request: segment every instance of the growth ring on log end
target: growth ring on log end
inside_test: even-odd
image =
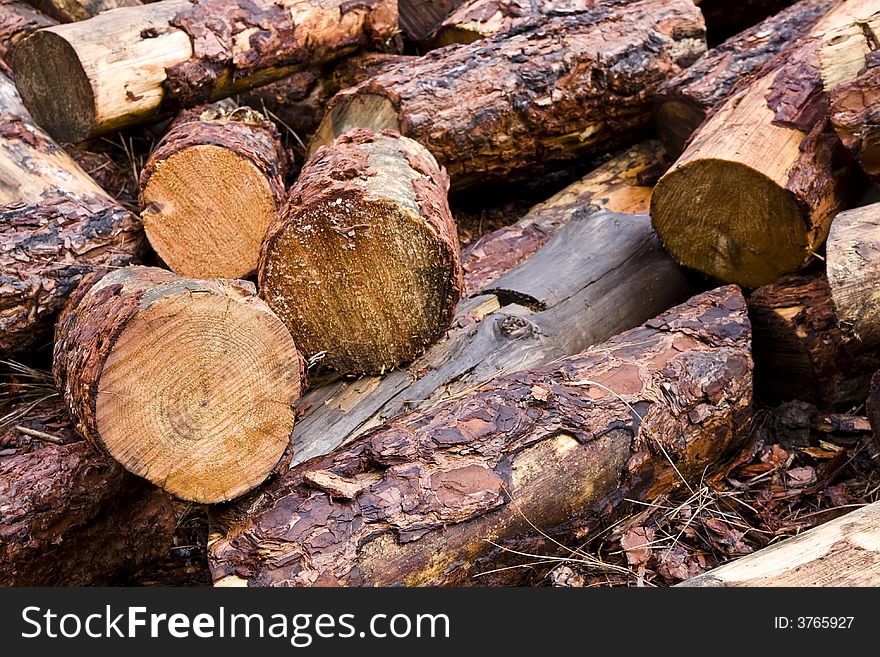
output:
[[[301,393],[302,361],[285,326],[256,295],[252,284],[242,281],[184,279],[168,271],[150,267],[131,267],[87,277],[76,291],[57,322],[53,372],[80,433],[131,471],[183,499],[210,504],[235,498],[261,483],[282,460],[294,425],[294,405]]]

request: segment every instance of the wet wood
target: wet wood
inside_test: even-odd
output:
[[[861,12],[871,12],[876,4],[870,0],[852,0],[830,10],[809,34],[725,100],[692,138],[686,150],[656,186],[650,207],[654,225],[665,246],[682,263],[715,279],[752,288],[767,284],[808,264],[825,240],[832,217],[853,203],[861,191],[859,175],[842,157],[840,142],[829,124],[827,98],[823,90],[818,61],[822,35],[850,21]]]
[[[493,179],[510,179],[577,158],[637,142],[649,130],[653,115],[651,96],[658,84],[692,62],[705,51],[702,16],[690,0],[645,0],[625,6],[544,19],[509,34],[493,36],[466,46],[432,51],[415,63],[397,66],[333,97],[315,137],[318,145],[357,125],[379,131],[388,127],[423,144],[449,172],[454,189]]]
[[[84,21],[39,30],[17,49],[12,65],[24,103],[39,124],[58,140],[77,141],[139,123],[158,120],[182,107],[214,101],[345,55],[365,46],[380,46],[396,31],[396,1],[376,0],[354,3],[343,0],[295,0],[228,3],[223,0],[165,0],[147,5],[119,8]]]
[[[151,153],[140,175],[140,194],[141,218],[149,243],[168,267],[182,276],[197,278],[244,278],[256,271],[260,246],[267,229],[285,200],[284,178],[287,158],[276,125],[259,112],[247,107],[226,106],[221,103],[187,110],[177,117],[162,140]]]
[[[677,585],[682,587],[713,586],[782,587],[880,587],[880,542],[877,529],[880,524],[880,501],[849,512],[798,535],[745,556]]]
[[[287,449],[294,422],[293,407],[301,393],[302,361],[285,326],[256,295],[253,284],[241,281],[187,279],[154,267],[131,267],[91,274],[77,289],[58,320],[52,370],[79,434],[129,470],[182,499],[208,503],[230,500],[259,484],[289,456]]]
[[[279,217],[267,233],[261,252],[259,278],[261,296],[286,324],[303,354],[345,374],[379,374],[411,361],[441,337],[450,324],[461,292],[462,274],[456,230],[447,202],[448,178],[425,147],[396,133],[355,129],[314,152],[304,166]]]
[[[556,555],[559,547],[544,540],[546,535],[566,546],[603,526],[628,499],[648,500],[701,475],[741,443],[751,406],[750,332],[743,298],[734,286],[700,295],[639,327],[575,356],[512,376],[499,378],[424,412],[406,414],[368,433],[342,449],[292,468],[271,489],[218,511],[209,545],[209,558],[215,585],[515,585],[524,575],[523,569],[502,567],[524,560],[510,551]]]
[[[82,277],[97,267],[117,267],[138,261],[147,244],[136,216],[121,206],[94,182],[59,145],[54,142],[33,122],[24,108],[11,80],[0,71],[0,251],[0,355],[10,355],[48,342],[55,315]]]
[[[801,0],[790,7],[739,33],[711,49],[692,65],[660,85],[657,95],[657,127],[659,136],[672,156],[677,158],[683,151],[688,140],[714,107],[723,101],[740,81],[759,70],[781,52],[794,44],[796,40],[805,36],[837,0]],[[737,14],[732,8],[728,13]]]

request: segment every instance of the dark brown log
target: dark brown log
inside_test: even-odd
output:
[[[880,354],[875,350],[859,352],[850,349],[839,327],[829,287],[824,272],[807,275],[793,274],[782,277],[778,282],[756,289],[749,298],[749,312],[753,327],[756,396],[769,403],[797,399],[811,403],[823,410],[846,411],[862,403],[867,393],[869,377],[880,367]]]
[[[151,153],[140,175],[140,195],[141,217],[146,235],[156,253],[175,273],[194,278],[244,278],[256,271],[260,245],[268,228],[285,199],[284,181],[286,158],[277,127],[262,114],[248,107],[231,107],[215,104],[184,111],[175,119],[165,136]]]
[[[369,0],[353,3],[343,0],[256,0],[246,3],[231,3],[224,0],[165,0],[148,5],[118,8],[84,21],[40,30],[18,46],[12,65],[20,92],[34,119],[58,140],[78,141],[134,124],[158,120],[182,107],[217,100],[345,55],[363,46],[381,46],[396,30],[397,9],[394,0]]]
[[[77,288],[58,320],[52,370],[79,433],[95,447],[116,459],[127,469],[183,499],[209,503],[232,499],[262,482],[276,468],[282,468],[294,422],[293,406],[301,394],[302,361],[284,325],[258,297],[251,282],[184,279],[164,269],[128,266],[105,274],[94,272]]]
[[[821,56],[822,76],[825,90],[829,94],[831,122],[847,149],[859,160],[864,171],[875,181],[880,180],[880,11],[869,17],[855,21],[827,34],[823,41]]]
[[[103,12],[121,7],[139,6],[153,0],[147,0],[143,2],[139,0],[25,0],[31,5],[45,14],[60,22],[65,23],[80,21],[93,17]]]
[[[598,154],[637,140],[648,129],[653,116],[651,97],[658,84],[692,62],[705,50],[702,16],[690,0],[645,0],[622,7],[606,7],[569,16],[541,19],[503,35],[498,35],[458,48],[444,48],[427,54],[416,63],[398,66],[334,97],[314,139],[316,144],[324,144],[351,127],[391,128],[422,143],[447,168],[455,188],[498,178],[508,179],[589,154]]]
[[[447,16],[465,0],[399,0],[398,4],[400,29],[407,38],[416,42],[421,42],[436,29]]]
[[[113,460],[99,454],[75,434],[60,397],[42,402],[0,432],[0,443],[4,453],[0,458],[0,497],[3,508],[0,521],[0,586],[84,586],[107,585],[168,553],[178,521],[183,517],[186,507],[166,493],[128,473]]]
[[[650,206],[654,226],[664,245],[679,262],[714,279],[753,288],[773,282],[783,274],[803,269],[823,243],[834,215],[854,202],[861,192],[861,177],[851,164],[829,122],[827,101],[819,72],[819,52],[822,35],[873,8],[873,0],[851,0],[835,7],[814,26],[813,30],[753,78],[744,80],[701,126],[682,155],[656,185]]]
[[[742,441],[751,411],[750,334],[744,299],[733,285],[707,293],[581,354],[542,368],[498,379],[422,413],[408,414],[372,431],[341,450],[294,467],[267,493],[221,510],[208,554],[215,584],[284,585],[486,585],[517,584],[524,570],[503,567],[522,560],[510,551],[557,556],[559,548],[600,527],[629,499],[649,500],[702,474]]]
[[[800,534],[745,556],[677,585],[683,587],[864,587],[880,587],[880,543],[877,538],[880,521],[880,501],[851,511]]]
[[[284,208],[266,236],[260,255],[260,294],[285,323],[306,358],[320,358],[327,366],[344,374],[380,374],[413,359],[441,337],[451,323],[463,282],[456,229],[447,202],[448,178],[425,147],[396,133],[355,129],[314,152],[304,166]]]
[[[741,80],[757,71],[798,39],[806,35],[837,0],[802,0],[792,6],[743,31],[707,52],[695,63],[661,85],[657,94],[657,126],[659,135],[671,156],[677,157],[682,153],[689,138],[705,119],[712,108],[724,100]],[[737,14],[738,10],[727,3],[729,14]]]
[[[15,0],[0,0],[0,59],[8,60],[14,46],[27,36],[39,29],[54,25],[55,21],[35,10],[26,3]]]
[[[96,267],[121,266],[137,261],[147,245],[137,218],[108,195],[54,142],[30,120],[10,79],[0,72],[0,251],[0,354],[14,353],[38,344],[49,336],[56,313],[82,277]]]
[[[880,369],[871,378],[869,383],[868,392],[865,404],[865,411],[872,430],[875,444],[880,448]]]

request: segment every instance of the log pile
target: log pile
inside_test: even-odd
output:
[[[652,532],[639,505],[662,510],[666,500],[768,483],[764,501],[777,499],[775,473],[799,458],[827,459],[826,468],[795,467],[780,475],[803,487],[829,486],[813,524],[865,501],[834,478],[856,459],[877,466],[851,442],[880,427],[880,203],[876,202],[880,126],[877,87],[878,0],[815,0],[727,3],[704,0],[366,0],[158,0],[0,0],[0,357],[0,408],[0,585],[85,585],[123,583],[167,559],[183,518],[197,514],[204,526],[202,576],[218,586],[507,585],[585,581],[573,565],[553,568],[571,550],[600,550],[595,537],[608,535],[637,582],[645,582]],[[768,583],[880,583],[874,569],[852,572],[866,532],[880,532],[874,506],[848,524],[830,523],[739,565]],[[662,582],[748,583],[734,562],[712,574],[678,549],[664,556]],[[833,569],[804,562],[793,580],[778,564],[800,549],[824,551],[832,540],[848,548]],[[822,440],[791,438],[797,412],[806,407]],[[735,547],[744,543],[714,519],[703,525]]]

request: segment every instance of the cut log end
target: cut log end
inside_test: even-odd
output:
[[[147,237],[156,252],[170,268],[184,276],[242,278],[256,270],[261,240],[275,215],[277,207],[275,195],[265,175],[249,160],[225,148],[203,144],[179,151],[157,166],[144,187],[142,194],[144,209],[141,215]]]
[[[713,278],[752,288],[773,282],[783,274],[801,268],[811,257],[811,242],[806,220],[793,194],[758,171],[740,163],[714,159],[701,159],[683,164],[662,178],[653,192],[651,206],[652,221],[665,246],[677,260]]]
[[[76,142],[90,137],[97,123],[95,96],[87,73],[84,69],[76,52],[67,40],[56,34],[50,28],[36,32],[20,43],[14,51],[11,65],[15,74],[16,86],[26,107],[36,122],[58,141]],[[46,84],[46,79],[63,81],[64,92],[60,94],[57,85]]]
[[[323,364],[345,373],[380,373],[411,360],[442,335],[449,322],[453,259],[432,230],[411,209],[387,200],[339,198],[321,201],[299,211],[288,226],[267,244],[261,279],[266,300],[281,317],[287,318],[299,348],[306,354],[322,356]]]

